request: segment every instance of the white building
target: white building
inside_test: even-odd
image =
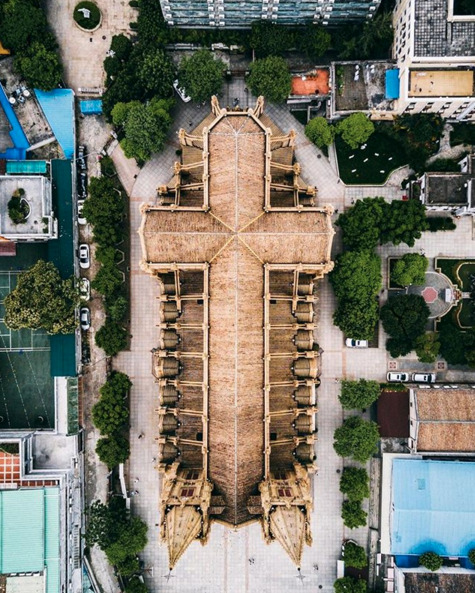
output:
[[[394,108],[395,113],[409,113],[428,112],[437,113],[448,119],[456,121],[475,121],[475,12],[470,16],[461,16],[454,14],[454,0],[397,0],[393,18],[395,36],[392,55],[396,59],[399,71],[399,97],[395,99]]]

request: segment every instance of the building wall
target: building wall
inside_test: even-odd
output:
[[[160,0],[164,17],[169,25],[183,27],[211,27],[248,28],[254,21],[262,19],[286,25],[294,25],[314,21],[324,25],[342,22],[363,20],[372,17],[382,0],[226,0]]]

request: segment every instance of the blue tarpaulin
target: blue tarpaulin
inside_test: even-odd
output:
[[[385,76],[385,95],[386,99],[398,99],[400,95],[399,90],[399,69],[391,69],[386,71]]]
[[[102,114],[102,100],[96,99],[94,100],[84,100],[80,101],[80,110],[82,114],[87,115]]]

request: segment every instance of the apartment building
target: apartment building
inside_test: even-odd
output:
[[[341,22],[356,21],[372,18],[382,0],[225,0],[160,0],[163,14],[166,21],[170,26],[201,28],[217,27],[238,28],[249,28],[254,21],[262,19],[285,25],[293,25],[304,24],[308,22],[317,22],[323,25],[332,25]]]
[[[393,56],[397,63],[399,71],[399,97],[395,99],[394,108],[395,113],[410,113],[427,112],[438,113],[445,118],[457,121],[475,121],[475,7],[473,15],[456,15],[456,0],[397,0],[393,18],[395,36],[393,48]]]

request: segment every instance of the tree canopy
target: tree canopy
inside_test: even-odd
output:
[[[124,281],[122,274],[115,263],[108,263],[101,266],[91,284],[92,287],[104,296],[112,296],[121,288]]]
[[[132,384],[128,376],[115,370],[109,377],[106,383],[100,389],[101,396],[98,402],[92,407],[92,417],[94,425],[97,427],[102,435],[111,435],[118,431],[129,420],[129,408],[126,396]]]
[[[364,463],[377,451],[377,446],[380,438],[378,426],[375,422],[365,420],[357,416],[353,416],[346,419],[341,426],[336,429],[334,435],[334,448],[337,454],[343,457],[351,457],[357,461]]]
[[[362,112],[352,114],[343,120],[339,121],[336,127],[336,131],[351,148],[356,149],[361,144],[367,141],[374,131],[374,123]]]
[[[335,593],[367,593],[367,585],[365,580],[361,579],[356,579],[352,577],[348,576],[337,579],[334,583],[334,589]]]
[[[73,277],[63,280],[56,266],[51,262],[39,261],[27,271],[18,276],[16,287],[6,297],[4,302],[5,310],[5,324],[11,329],[17,330],[22,328],[37,329],[41,328],[50,334],[66,334],[73,333],[78,325],[75,316],[75,310],[79,303],[79,297]]]
[[[338,255],[335,262],[335,267],[330,276],[330,281],[339,303],[334,314],[334,323],[348,336],[355,339],[371,339],[379,316],[379,307],[376,297],[382,287],[381,264],[379,256],[370,250],[362,251],[348,251]]]
[[[362,509],[361,502],[351,501],[344,501],[342,505],[342,516],[343,522],[345,526],[351,529],[357,528],[366,525],[367,513]]]
[[[419,362],[430,363],[435,362],[439,353],[441,345],[439,341],[437,332],[427,332],[416,338],[415,343],[415,349]]]
[[[145,593],[149,592],[147,586],[137,577],[133,577],[135,578],[130,579],[127,584],[125,588],[125,593]]]
[[[395,246],[404,243],[410,247],[414,246],[415,240],[420,238],[423,231],[427,230],[429,227],[427,220],[425,206],[418,200],[413,199],[408,201],[394,200],[385,209],[385,215],[381,222],[380,233],[380,244],[392,242]]]
[[[400,286],[405,287],[411,285],[425,285],[425,273],[428,267],[428,259],[423,255],[416,253],[407,253],[395,262],[394,267],[391,272],[391,280]]]
[[[257,57],[262,58],[269,56],[281,56],[293,43],[292,32],[290,28],[268,21],[262,20],[258,20],[252,23],[250,42],[250,47],[254,50]]]
[[[313,143],[320,148],[331,145],[333,143],[335,134],[335,128],[323,117],[313,117],[308,123],[305,128],[305,134],[309,139]]]
[[[291,75],[287,64],[285,60],[278,56],[270,56],[251,63],[249,69],[250,73],[246,81],[253,94],[257,96],[263,95],[268,102],[277,103],[283,103],[291,92]]]
[[[380,238],[380,229],[387,205],[386,201],[381,197],[365,198],[357,201],[351,208],[340,214],[335,224],[341,228],[343,235],[343,241],[346,247],[357,250],[364,249],[372,249],[378,245]]]
[[[31,86],[47,91],[54,89],[60,83],[62,75],[62,67],[57,52],[46,48],[44,44],[39,42],[34,42],[24,54],[16,57],[15,62],[15,67]]]
[[[108,505],[103,504],[98,501],[93,502],[87,510],[87,519],[86,542],[88,546],[98,545],[103,550],[105,549],[118,538],[120,531],[127,521],[127,516],[124,499],[112,496]]]
[[[96,452],[100,460],[107,465],[108,469],[112,469],[121,463],[125,463],[130,454],[130,447],[129,442],[126,438],[119,434],[115,433],[116,434],[106,437],[100,438],[96,445]]]
[[[92,224],[93,228],[93,237],[95,242],[104,247],[113,246],[121,241],[124,235],[124,227],[123,222],[125,211],[125,204],[123,196],[120,191],[116,191],[112,180],[105,177],[91,177],[89,185],[89,196],[85,201],[83,209],[83,213],[88,222]]]
[[[340,480],[340,491],[345,494],[349,500],[359,502],[368,497],[370,493],[369,486],[369,477],[365,468],[347,467],[343,471]]]
[[[344,380],[341,381],[341,392],[339,396],[340,402],[343,408],[348,409],[360,409],[368,407],[378,399],[380,392],[379,382],[364,379],[360,379],[356,381]]]
[[[109,545],[105,551],[107,557],[110,563],[115,565],[125,561],[127,557],[134,556],[144,549],[147,543],[147,524],[138,517],[132,517],[125,525],[121,531],[116,541]]]
[[[178,73],[178,78],[180,87],[184,88],[187,94],[193,101],[200,102],[210,101],[211,96],[219,94],[223,84],[223,74],[225,69],[225,65],[223,61],[215,58],[212,52],[207,49],[200,49],[191,56],[185,56],[179,64]]]
[[[41,41],[42,34],[47,31],[47,23],[46,16],[42,9],[29,0],[9,0],[0,4],[0,20],[2,35],[2,42],[4,46],[8,48],[16,54],[25,52],[34,42]]]
[[[380,315],[385,332],[390,336],[386,343],[386,348],[393,357],[403,356],[407,354],[415,348],[417,338],[424,334],[430,312],[429,308],[424,300],[422,296],[411,294],[404,294],[391,297],[381,309]]]
[[[350,541],[350,542],[345,543],[344,552],[344,558],[345,566],[352,567],[358,569],[362,569],[368,565],[368,561],[367,556],[365,549],[361,546]]]
[[[176,69],[173,63],[166,53],[161,48],[156,48],[147,51],[144,53],[138,74],[141,82],[146,89],[161,98],[170,97],[173,93],[173,85],[176,75]]]
[[[97,332],[95,338],[96,345],[103,349],[107,357],[108,356],[114,356],[127,346],[127,331],[118,323],[107,318],[104,324]]]
[[[440,569],[443,563],[443,561],[440,555],[434,552],[429,551],[424,553],[419,556],[419,564],[424,567],[433,572],[434,572]]]
[[[135,101],[127,103],[117,103],[112,110],[111,114],[114,125],[123,127],[125,137],[120,141],[125,155],[129,158],[135,158],[141,162],[147,161],[153,153],[162,151],[169,128],[172,122],[170,111],[173,104],[173,99],[152,99],[146,104]]]

